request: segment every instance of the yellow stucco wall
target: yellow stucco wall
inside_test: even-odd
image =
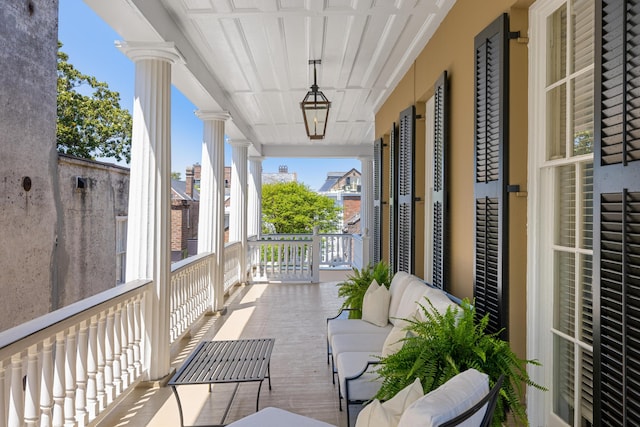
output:
[[[528,7],[533,1],[497,0],[486,1],[458,0],[427,45],[376,114],[376,138],[388,138],[394,122],[398,122],[400,112],[411,105],[415,105],[418,113],[424,115],[424,102],[432,96],[434,84],[443,71],[447,71],[449,78],[450,121],[449,126],[449,166],[450,292],[459,297],[473,297],[474,215],[474,178],[473,174],[474,138],[474,37],[504,12],[510,14],[510,31],[520,31],[525,38],[528,30]],[[510,45],[510,109],[509,113],[510,165],[509,184],[520,184],[523,194],[510,194],[509,231],[510,235],[509,290],[509,318],[510,340],[515,351],[521,356],[525,356],[526,330],[526,198],[527,158],[527,52],[526,40],[511,40]],[[417,121],[416,150],[416,196],[424,200],[424,119]],[[416,275],[424,278],[424,202],[417,202],[416,207]],[[388,205],[385,205],[385,217],[383,239],[383,256],[388,260]],[[388,187],[389,153],[387,145],[384,152],[383,173],[386,180],[384,186]],[[388,189],[384,188],[383,196],[388,200]]]

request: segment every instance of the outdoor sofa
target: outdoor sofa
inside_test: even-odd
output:
[[[407,333],[408,319],[423,320],[423,313],[420,304],[429,310],[434,309],[443,314],[451,307],[456,307],[461,301],[439,289],[430,286],[416,276],[399,271],[394,275],[388,291],[382,286],[377,287],[375,282],[368,288],[363,304],[362,319],[349,319],[343,317],[344,309],[335,317],[327,319],[327,358],[331,363],[333,376],[338,378],[338,397],[342,411],[342,399],[345,399],[347,410],[347,420],[349,420],[349,405],[366,402],[372,399],[377,393],[382,382],[374,370],[380,359],[396,351],[400,348]]]

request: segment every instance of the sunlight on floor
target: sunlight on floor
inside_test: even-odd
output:
[[[240,338],[242,332],[248,323],[256,307],[251,307],[238,309],[233,311],[229,316],[226,322],[219,329],[214,338],[216,340],[231,340]]]

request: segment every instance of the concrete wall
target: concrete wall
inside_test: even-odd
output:
[[[526,36],[528,29],[528,7],[534,1],[524,0],[494,0],[490,2],[474,0],[458,0],[414,63],[376,114],[376,138],[384,138],[386,145],[383,154],[383,199],[388,201],[389,151],[388,142],[393,123],[398,122],[400,112],[412,105],[416,105],[416,112],[424,117],[425,103],[433,94],[434,83],[444,70],[448,72],[450,89],[449,160],[449,190],[451,262],[450,292],[460,297],[473,297],[474,213],[473,205],[474,177],[473,173],[474,139],[474,37],[502,13],[510,13],[510,31],[519,31]],[[509,275],[509,321],[511,346],[521,356],[525,356],[526,327],[526,197],[510,197],[509,238],[510,251]],[[526,192],[527,162],[527,89],[528,78],[527,45],[511,40],[510,45],[510,169],[509,184],[520,184],[522,190]],[[425,140],[424,120],[418,120],[416,126],[416,161],[415,196],[424,200]],[[416,251],[416,274],[423,277],[424,241],[424,202],[417,202],[416,207],[415,247]],[[383,258],[388,259],[389,204],[385,204],[383,214]]]
[[[49,311],[57,284],[55,280],[55,250],[58,233],[56,226],[60,211],[55,197],[57,158],[55,144],[56,122],[56,69],[58,0],[3,1],[0,11],[0,287],[3,305],[11,309],[0,309],[0,331],[19,324]]]
[[[126,216],[128,207],[129,170],[119,166],[86,160],[60,154],[58,171],[59,193],[61,208],[57,271],[58,285],[57,304],[64,306],[116,286],[116,232],[115,221],[117,216]],[[83,189],[77,188],[77,177],[83,177],[87,187]]]

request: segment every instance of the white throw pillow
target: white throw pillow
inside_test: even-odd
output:
[[[387,337],[383,345],[381,356],[386,357],[397,352],[397,351],[401,349],[404,344],[404,339],[407,335],[407,331],[405,328],[398,326],[394,326]]]
[[[400,271],[395,273],[389,287],[391,298],[389,312],[389,318],[397,317],[397,313],[400,303],[403,294],[406,289],[408,284],[412,277],[411,275],[405,272]]]
[[[388,323],[388,317],[390,297],[388,289],[382,285],[378,285],[377,281],[374,279],[365,293],[362,309],[362,320],[384,328]]]
[[[358,415],[356,423],[356,427],[397,427],[403,412],[414,402],[423,396],[423,390],[419,377],[414,382],[399,392],[391,399],[383,403],[376,399],[360,411]]]
[[[489,391],[488,376],[474,369],[470,369],[455,376],[441,386],[416,401],[404,411],[397,427],[412,427],[417,426],[434,427],[452,419],[470,408],[482,399]],[[486,410],[482,409],[460,425],[462,427],[477,427],[481,422]]]

